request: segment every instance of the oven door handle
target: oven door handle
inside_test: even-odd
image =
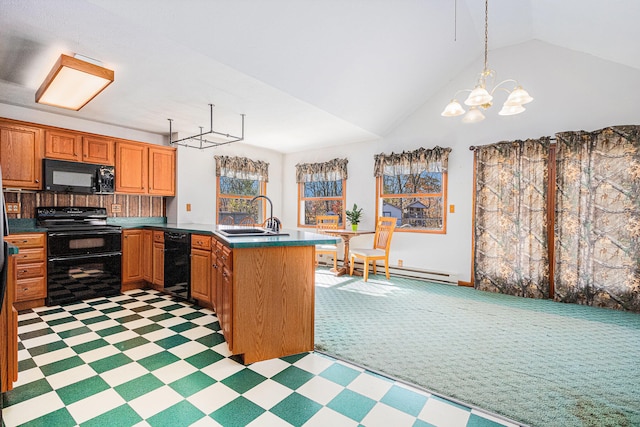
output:
[[[89,235],[98,235],[117,234],[121,234],[121,230],[109,230],[95,231],[88,230],[84,231],[80,231],[60,232],[49,232],[48,235],[50,237],[76,236]]]
[[[90,254],[76,255],[72,256],[58,257],[54,257],[48,258],[48,262],[63,261],[83,259],[91,259],[100,258],[121,256],[123,254],[120,252],[108,252],[110,253]]]

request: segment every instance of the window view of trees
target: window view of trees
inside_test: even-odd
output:
[[[344,180],[337,180],[335,181],[319,181],[300,183],[301,208],[303,209],[301,220],[303,220],[303,225],[316,225],[316,215],[339,215],[339,224],[343,225],[344,199],[344,194],[343,190],[344,184]]]
[[[444,191],[446,175],[441,172],[432,172],[423,171],[412,174],[386,174],[379,180],[381,187],[379,191],[382,215],[397,218],[397,227],[435,231],[440,231],[444,229]]]
[[[263,218],[262,210],[263,204],[262,200],[251,202],[251,198],[264,193],[264,186],[259,180],[253,180],[233,178],[220,176],[218,183],[218,218],[217,223],[222,224],[238,224],[247,217],[251,218],[257,223],[262,222]]]

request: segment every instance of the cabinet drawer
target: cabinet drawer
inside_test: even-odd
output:
[[[162,231],[154,231],[153,234],[153,241],[155,242],[164,243],[164,232]]]
[[[25,264],[19,265],[16,271],[18,280],[23,279],[41,277],[45,277],[46,273],[44,261],[39,263]]]
[[[20,248],[19,253],[15,256],[18,264],[33,263],[39,261],[43,261],[46,259],[45,248],[29,249],[24,249]]]
[[[17,280],[16,285],[16,301],[27,301],[46,297],[46,282],[44,277],[39,278],[35,278],[23,279]]]
[[[211,237],[209,236],[197,235],[192,235],[191,238],[191,242],[192,248],[203,249],[207,250],[211,248]]]
[[[222,263],[227,269],[232,270],[232,253],[231,249],[224,246],[221,250],[220,255],[220,259]]]
[[[43,233],[32,233],[28,234],[20,234],[10,235],[5,238],[7,242],[19,247],[20,249],[25,248],[44,247],[45,245],[46,235]]]

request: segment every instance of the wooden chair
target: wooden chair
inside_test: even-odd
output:
[[[253,217],[249,216],[247,216],[243,218],[242,219],[239,223],[239,225],[248,226],[256,226],[256,222]]]
[[[355,258],[359,258],[363,260],[364,266],[364,270],[363,275],[365,283],[368,278],[368,264],[372,260],[373,272],[376,275],[376,260],[384,260],[386,278],[389,279],[389,260],[388,260],[390,244],[397,220],[395,217],[380,217],[377,224],[374,239],[373,248],[351,248],[349,252],[350,260],[350,275],[353,275],[354,263]]]
[[[222,218],[220,222],[220,224],[225,225],[234,225],[234,218],[231,216],[227,216],[223,218]]]
[[[339,216],[335,215],[317,215],[316,218],[316,231],[320,234],[324,234],[325,230],[332,230],[338,229],[339,223]],[[320,244],[315,246],[316,251],[316,255],[327,254],[333,256],[334,271],[337,270],[337,246],[328,244]]]

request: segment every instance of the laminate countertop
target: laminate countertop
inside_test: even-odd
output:
[[[225,235],[220,232],[221,230],[237,228],[254,228],[243,226],[231,226],[208,224],[184,223],[165,223],[135,227],[140,228],[208,235],[213,235],[222,241],[231,248],[244,248],[278,246],[311,246],[319,244],[333,244],[338,243],[340,239],[333,236],[324,235],[311,232],[292,229],[282,229],[278,235],[253,236],[236,236],[230,237]]]

